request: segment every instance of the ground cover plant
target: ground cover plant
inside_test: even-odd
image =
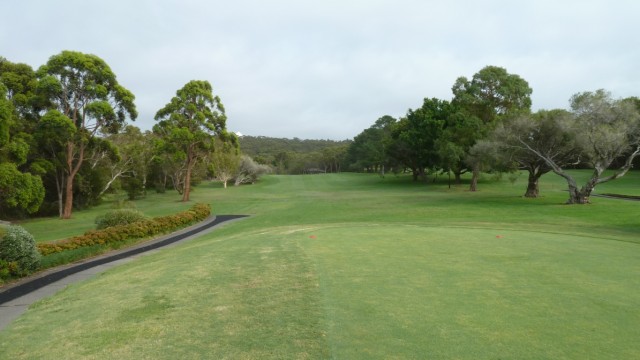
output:
[[[521,198],[525,176],[513,183],[486,175],[480,179],[478,192],[467,192],[468,185],[448,188],[445,181],[425,184],[402,177],[355,174],[330,174],[297,176],[268,176],[255,185],[223,189],[217,184],[202,184],[192,195],[193,201],[210,203],[216,214],[248,214],[250,218],[231,224],[179,246],[149,255],[66,289],[33,305],[29,311],[0,333],[0,352],[10,358],[64,357],[69,359],[114,357],[131,358],[450,358],[467,359],[490,358],[614,358],[640,358],[640,309],[640,246],[637,202],[594,197],[592,205],[566,206],[566,184],[551,174],[541,180],[541,199]],[[596,192],[618,193],[637,195],[640,174],[633,172],[624,182],[603,184]],[[150,207],[170,209],[162,196],[146,199]]]

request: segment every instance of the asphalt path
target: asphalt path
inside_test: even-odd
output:
[[[0,289],[0,330],[2,330],[25,311],[33,302],[54,294],[68,285],[94,276],[112,267],[125,263],[156,250],[195,238],[207,232],[224,223],[246,217],[246,215],[217,215],[197,224],[165,236],[131,247],[113,252],[91,259],[46,270],[42,272]]]

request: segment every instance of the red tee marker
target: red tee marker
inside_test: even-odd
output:
[[[316,239],[316,236],[315,235],[311,235],[310,238],[312,239]]]

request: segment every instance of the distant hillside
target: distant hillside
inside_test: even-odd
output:
[[[341,162],[340,159],[352,141],[350,140],[337,141],[331,140],[304,140],[297,138],[292,139],[282,138],[274,138],[262,136],[243,136],[239,138],[240,148],[243,153],[250,156],[259,163],[272,165],[277,169],[279,173],[300,173],[306,171],[312,167],[316,167],[330,171],[337,166],[331,166],[331,163]]]
[[[283,138],[274,138],[262,136],[243,136],[239,139],[242,152],[253,157],[270,154],[276,155],[281,152],[310,153],[321,151],[326,148],[335,147],[343,145],[349,145],[351,140],[336,141],[332,140],[302,140],[298,138],[291,139]]]

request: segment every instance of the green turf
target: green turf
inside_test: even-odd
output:
[[[253,215],[180,246],[152,254],[67,289],[37,304],[0,334],[0,353],[9,358],[228,358],[232,359],[299,358],[373,359],[404,358],[502,359],[623,359],[640,358],[640,266],[638,206],[636,202],[596,198],[590,206],[562,206],[567,195],[561,178],[544,176],[540,199],[522,199],[524,176],[513,185],[505,179],[496,183],[486,175],[478,193],[466,192],[466,185],[449,189],[445,183],[412,183],[405,177],[344,174],[309,176],[269,176],[256,185],[222,189],[216,184],[202,184],[193,195],[193,202],[211,201],[214,213]],[[174,198],[165,194],[155,200],[162,212],[173,207],[159,202]],[[145,199],[152,210],[154,198]],[[635,172],[628,179],[640,178]]]

